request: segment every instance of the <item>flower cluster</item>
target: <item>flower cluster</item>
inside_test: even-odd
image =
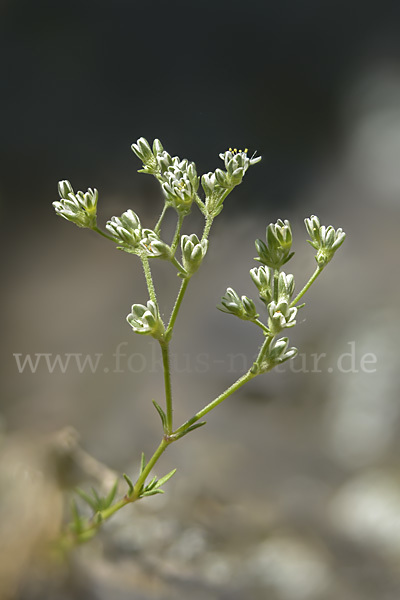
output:
[[[261,160],[261,157],[252,158],[248,158],[247,153],[248,152],[247,147],[244,151],[230,148],[229,150],[224,153],[220,153],[220,158],[225,162],[226,173],[220,169],[215,170],[215,175],[216,181],[221,188],[231,188],[241,183],[244,175],[250,166],[257,163]]]
[[[60,200],[52,203],[57,214],[80,227],[92,228],[96,227],[97,219],[97,212],[98,190],[89,188],[86,193],[79,191],[75,193],[70,182],[66,180],[61,180],[58,185],[58,189]]]
[[[311,217],[305,219],[305,226],[312,240],[307,240],[313,248],[317,249],[316,260],[319,266],[323,267],[332,259],[335,252],[343,243],[345,238],[345,234],[341,228],[335,229],[331,226],[320,225],[320,221],[317,216],[313,215]]]
[[[146,139],[142,137],[138,139],[136,143],[132,145],[132,149],[135,153],[143,162],[143,168],[140,172],[151,174],[157,177],[162,187],[167,205],[171,206],[176,209],[178,213],[185,214],[189,212],[198,190],[200,179],[197,175],[195,164],[185,159],[181,160],[178,156],[171,157],[169,153],[165,151],[159,139],[154,140],[152,149]]]
[[[163,174],[164,181],[162,184],[162,189],[164,193],[167,204],[176,209],[178,213],[184,214],[188,213],[197,193],[200,179],[197,175],[195,164],[184,159],[178,162],[178,157],[174,157],[177,159]]]
[[[223,207],[223,201],[233,188],[241,183],[244,175],[250,166],[259,162],[261,157],[253,158],[248,158],[246,148],[244,151],[231,148],[224,153],[220,153],[220,158],[225,162],[226,172],[218,168],[213,172],[209,172],[203,175],[201,179],[201,183],[205,194],[205,205],[207,214],[211,214],[215,217],[220,213]]]

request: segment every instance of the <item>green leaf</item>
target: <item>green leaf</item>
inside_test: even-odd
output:
[[[79,513],[75,500],[72,500],[71,505],[71,510],[73,521],[71,524],[71,528],[78,534],[82,531],[83,528],[82,519]]]
[[[175,473],[177,469],[173,469],[173,470],[163,477],[159,479],[154,487],[154,489],[157,489],[169,480]]]
[[[112,503],[115,497],[117,491],[118,485],[118,479],[117,479],[111,489],[109,493],[105,498],[103,504],[103,508],[105,509],[109,507]]]
[[[179,439],[186,435],[188,433],[195,430],[196,429],[205,425],[207,423],[205,422],[198,422],[200,423],[195,423],[195,424],[190,426],[182,432],[180,433],[178,438],[176,439]]]
[[[150,490],[155,487],[155,486],[157,482],[157,478],[158,477],[154,476],[147,486],[145,488],[146,491]]]
[[[167,418],[165,413],[163,410],[154,399],[152,401],[155,407],[161,418],[164,431],[166,430],[167,422]]]
[[[101,506],[102,502],[102,499],[97,492],[92,486],[91,488],[92,494],[96,501],[98,507]]]
[[[97,512],[98,507],[96,501],[88,494],[83,490],[80,488],[76,488],[75,490],[78,495],[92,508],[94,512]]]
[[[142,452],[141,457],[140,475],[141,475],[146,465],[146,461],[144,452]]]
[[[130,495],[133,493],[134,489],[134,485],[132,481],[127,474],[124,473],[123,476],[125,480],[128,485],[129,489],[128,495]]]
[[[157,494],[163,494],[164,492],[163,490],[159,489],[153,489],[155,490],[145,491],[140,495],[141,498],[147,496],[151,496]]]

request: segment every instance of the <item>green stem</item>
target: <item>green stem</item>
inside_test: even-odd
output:
[[[204,228],[202,237],[202,241],[205,240],[207,240],[209,235],[210,231],[214,218],[212,215],[207,215],[206,218],[206,222]]]
[[[258,367],[262,365],[261,364],[267,351],[273,340],[275,336],[269,332],[265,339],[259,351],[259,353],[256,359],[255,363]]]
[[[155,465],[168,446],[179,438],[174,435],[180,433],[195,423],[220,404],[227,398],[242,387],[246,383],[255,377],[259,374],[254,368],[254,366],[250,369],[221,394],[197,413],[174,432],[172,433],[172,401],[169,364],[168,343],[160,342],[163,356],[167,407],[167,422],[170,429],[171,433],[164,435],[160,443],[138,478],[130,495],[126,495],[114,504],[106,509],[99,511],[100,519],[97,521],[92,520],[88,522],[86,528],[77,535],[67,531],[59,540],[61,549],[68,550],[78,543],[82,543],[91,539],[103,522],[125,506],[138,500],[146,480]],[[267,335],[259,351],[255,364],[260,366],[265,353],[272,341],[273,335]]]
[[[163,362],[164,380],[165,388],[166,410],[166,434],[170,435],[173,429],[173,411],[172,400],[171,377],[170,366],[169,347],[169,343],[167,342],[160,341],[160,345],[161,349]]]
[[[174,434],[180,433],[195,423],[220,404],[227,398],[239,389],[246,383],[258,375],[260,373],[253,366],[250,369],[221,394],[215,399],[198,412],[175,431]],[[254,364],[260,366],[264,357],[266,351],[270,345],[274,337],[272,334],[267,335],[259,351],[258,355]]]
[[[168,446],[173,440],[163,437],[158,447],[146,465],[136,482],[134,486],[134,490],[132,494],[129,498],[129,501],[132,502],[136,501],[139,497],[145,482],[152,469]]]
[[[171,263],[181,272],[179,273],[186,274],[186,272],[184,268],[179,262],[174,255],[171,259]]]
[[[144,272],[150,299],[157,305],[157,301],[156,294],[150,268],[148,257],[143,253],[139,255],[142,262]]]
[[[169,342],[172,336],[173,328],[181,305],[190,279],[188,278],[184,278],[181,285],[175,304],[173,308],[169,322],[166,331],[165,335],[165,339]]]
[[[159,234],[160,232],[162,221],[166,213],[168,206],[165,202],[160,216],[155,226],[154,230],[156,234]]]
[[[200,210],[205,216],[206,213],[206,209],[205,204],[200,198],[196,192],[194,199]]]
[[[259,326],[267,335],[270,335],[270,331],[267,326],[258,319],[254,319],[252,322]]]
[[[175,431],[174,434],[182,432],[190,426],[195,423],[216,407],[221,403],[227,398],[239,389],[246,383],[257,375],[249,370],[243,375],[238,379],[228,388],[221,394],[211,402],[198,412]]]
[[[173,240],[171,246],[172,254],[174,254],[176,250],[177,246],[179,242],[180,231],[181,231],[184,215],[178,213],[178,220]]]
[[[310,278],[303,288],[296,297],[291,303],[291,307],[295,306],[297,303],[301,298],[307,291],[322,271],[324,267],[322,266],[318,266],[311,277]]]
[[[100,229],[96,226],[91,228],[93,229],[92,230],[99,234],[105,238],[111,241],[116,242],[115,238],[107,234]]]

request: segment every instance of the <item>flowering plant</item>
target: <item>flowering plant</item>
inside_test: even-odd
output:
[[[74,503],[72,522],[66,526],[62,539],[64,548],[90,539],[107,519],[123,507],[147,496],[163,493],[162,486],[176,473],[174,469],[161,478],[151,477],[154,466],[168,446],[205,424],[204,417],[231,395],[255,377],[294,357],[298,349],[289,346],[288,337],[278,337],[284,330],[295,326],[300,300],[331,259],[345,239],[343,230],[323,226],[315,215],[305,220],[306,228],[311,238],[309,242],[316,251],[317,269],[294,298],[295,282],[293,275],[285,273],[281,268],[293,257],[291,224],[287,220],[269,224],[266,230],[266,241],[256,239],[257,260],[261,266],[250,269],[250,276],[258,291],[261,309],[257,309],[254,300],[238,293],[229,287],[221,298],[220,310],[252,323],[261,329],[261,341],[257,357],[247,372],[242,375],[227,389],[177,428],[173,422],[173,400],[171,388],[170,355],[170,343],[181,305],[191,278],[201,266],[209,250],[209,236],[214,220],[224,208],[224,201],[234,188],[241,183],[248,169],[260,161],[261,157],[248,157],[247,150],[230,149],[219,156],[224,162],[225,170],[217,169],[199,177],[194,163],[169,154],[157,138],[151,146],[143,136],[131,148],[144,165],[139,172],[153,175],[160,184],[164,200],[161,214],[153,228],[144,228],[138,215],[130,209],[118,217],[113,216],[106,224],[104,231],[97,226],[97,212],[98,192],[90,188],[86,193],[74,191],[71,184],[65,180],[58,185],[60,199],[53,203],[56,213],[80,227],[91,229],[114,243],[118,249],[138,256],[143,266],[149,297],[145,304],[133,304],[126,320],[134,333],[153,337],[159,344],[163,363],[165,387],[165,405],[152,400],[162,424],[162,435],[160,443],[148,461],[142,452],[140,471],[136,478],[123,474],[127,487],[124,494],[117,499],[118,480],[104,498],[93,489],[92,496],[81,490],[77,491],[93,512],[90,518],[82,516]],[[155,258],[169,261],[176,268],[181,284],[169,320],[164,322],[160,311],[149,261]],[[204,216],[204,227],[202,235],[181,233],[184,220],[190,213],[194,205]],[[177,213],[176,229],[172,239],[168,242],[162,238],[162,225],[165,214],[170,207]],[[198,195],[201,183],[203,199]]]

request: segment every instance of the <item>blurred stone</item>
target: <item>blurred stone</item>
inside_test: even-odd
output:
[[[330,508],[330,517],[335,527],[345,538],[362,545],[374,554],[378,554],[398,560],[400,556],[400,480],[396,471],[385,470],[375,470],[366,472],[353,478],[339,489],[332,501]]]
[[[318,546],[294,535],[286,534],[281,535],[277,534],[272,536],[260,544],[253,552],[248,562],[248,568],[254,577],[268,589],[272,590],[280,600],[307,600],[322,599],[332,583],[331,573],[325,550]]]

